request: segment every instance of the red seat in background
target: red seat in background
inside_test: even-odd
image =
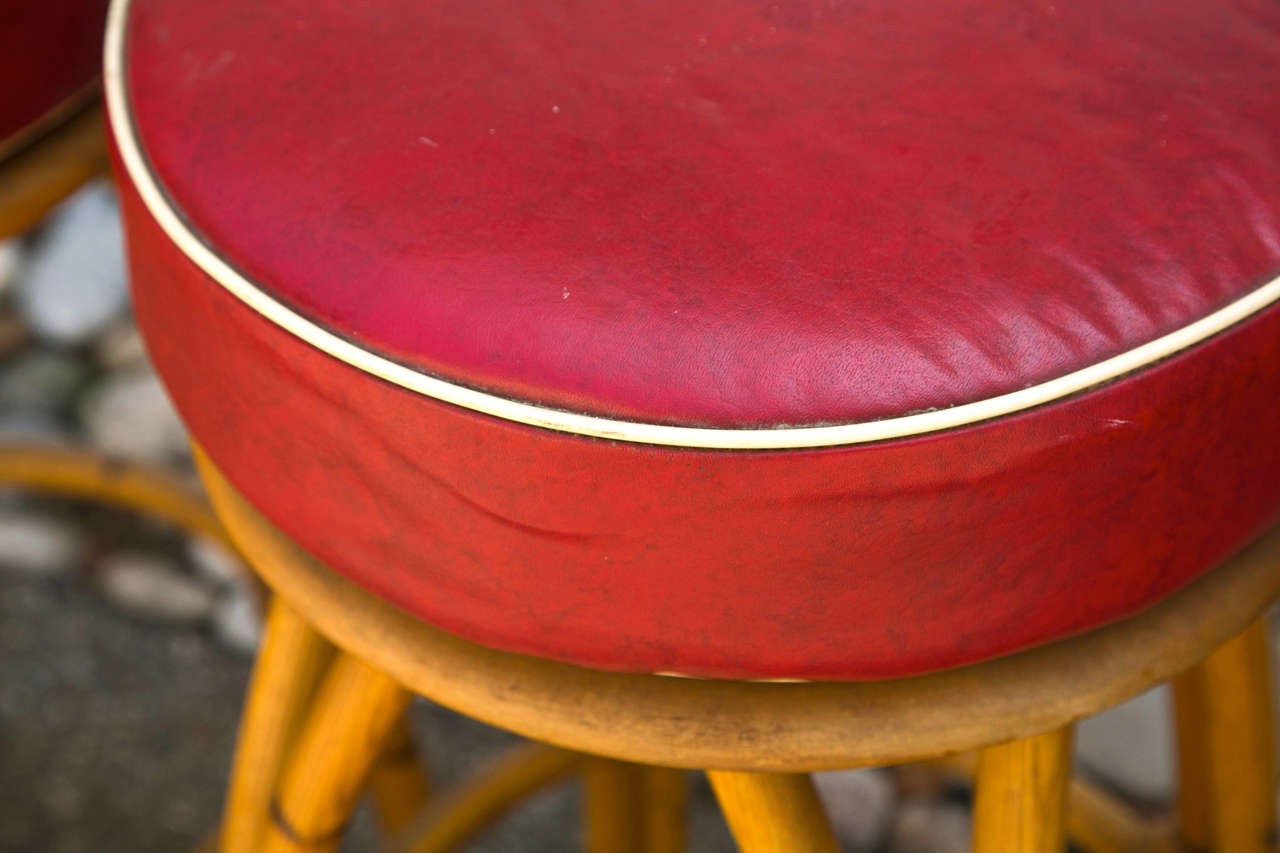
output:
[[[80,95],[88,93],[98,78],[101,67],[102,32],[108,0],[9,0],[0,11],[0,156],[38,131],[44,122],[56,119],[59,108],[72,106]]]

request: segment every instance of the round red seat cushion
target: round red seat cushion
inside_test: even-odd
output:
[[[99,75],[103,26],[108,0],[8,0],[0,10],[0,90],[0,150],[4,149],[7,140],[36,125],[46,116],[90,86]]]
[[[280,527],[333,568],[425,620],[482,643],[599,667],[733,677],[884,678],[958,665],[1070,635],[1135,612],[1226,559],[1280,514],[1280,115],[1280,7],[1268,0],[1043,3],[1001,2],[526,2],[120,0],[108,31],[108,98],[122,175],[138,316],[157,364],[192,432],[237,487]]]

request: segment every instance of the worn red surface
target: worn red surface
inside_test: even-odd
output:
[[[88,85],[99,75],[103,26],[108,0],[6,0],[0,7],[0,142],[38,120],[50,110]]]
[[[1272,3],[1023,3],[723,4],[369,3],[134,0],[128,72],[143,148],[178,207],[221,253],[271,293],[360,344],[465,385],[596,414],[718,426],[857,421],[970,401],[1066,373],[1191,322],[1280,272],[1280,8]],[[1210,568],[1276,519],[1280,501],[1280,312],[1273,308],[1190,350],[1121,380],[1016,416],[913,439],[814,451],[713,452],[610,443],[522,427],[440,404],[344,366],[255,315],[191,265],[125,194],[138,315],[157,363],[191,429],[234,483],[277,524],[331,566],[423,618],[479,642],[595,666],[724,676],[887,677],[962,664],[1078,632],[1135,611]]]
[[[1072,371],[1183,325],[1280,272],[1280,5],[1271,0],[1086,0],[1070,3],[913,0],[878,2],[615,0],[607,3],[386,0],[134,0],[128,74],[145,148],[176,203],[232,262],[307,314],[371,348],[462,383],[574,410],[669,423],[726,426],[851,422],[980,399]]]

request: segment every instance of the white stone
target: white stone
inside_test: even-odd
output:
[[[19,238],[11,238],[0,241],[0,295],[7,293],[13,286],[20,275],[25,264],[26,252],[24,245]]]
[[[893,783],[887,772],[871,769],[818,773],[813,776],[819,794],[826,808],[838,837],[844,845],[860,850],[876,848],[887,835],[893,820],[896,796]]]
[[[161,463],[185,456],[188,451],[187,433],[158,378],[148,370],[134,370],[109,376],[88,394],[81,407],[81,415],[90,444],[103,452],[135,460]]]
[[[43,514],[19,508],[9,508],[0,513],[0,569],[28,576],[58,576],[68,573],[80,564],[84,556],[85,539],[81,530],[70,522]]]
[[[82,189],[58,209],[38,241],[33,245],[25,268],[17,283],[17,307],[36,334],[54,343],[72,345],[86,342],[107,326],[128,305],[122,231],[115,196],[106,181],[98,181]]]
[[[232,651],[250,656],[256,652],[262,633],[262,614],[250,589],[243,583],[237,583],[230,586],[215,602],[211,616],[211,622],[214,634],[222,644]]]
[[[46,351],[33,351],[23,355],[0,372],[0,408],[8,412],[32,412],[49,413],[65,410],[85,382],[86,370],[78,360],[65,355]]]
[[[137,367],[148,363],[148,357],[144,341],[137,327],[132,321],[123,320],[115,323],[103,333],[95,348],[95,354],[98,360],[104,367],[114,370]]]
[[[252,577],[251,572],[241,559],[221,544],[202,536],[195,536],[187,544],[187,555],[197,574],[216,586],[243,585]]]
[[[1116,707],[1083,721],[1077,726],[1076,757],[1078,764],[1134,798],[1154,803],[1170,801],[1175,789],[1175,755],[1168,688],[1160,686]]]
[[[180,573],[171,562],[156,556],[134,552],[119,552],[103,559],[98,566],[98,582],[103,593],[108,599],[133,615],[166,622],[192,623],[205,621],[212,613],[216,597],[214,590],[200,581]]]
[[[969,810],[953,803],[912,800],[906,802],[898,809],[889,847],[893,853],[967,853],[971,847],[972,820]]]

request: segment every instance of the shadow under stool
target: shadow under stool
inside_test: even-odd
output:
[[[1280,6],[1244,1],[1163,4],[1160,15],[1120,0],[1055,4],[801,1],[762,4],[623,0],[602,4],[475,0],[467,3],[114,0],[108,23],[104,82],[138,321],[158,370],[199,448],[203,477],[230,535],[277,595],[248,700],[218,845],[224,852],[334,850],[358,796],[370,787],[387,831],[410,850],[445,850],[529,790],[576,773],[585,779],[590,851],[674,851],[683,845],[680,768],[705,770],[739,846],[746,851],[835,850],[836,842],[806,772],[924,760],[975,774],[975,850],[1060,852],[1068,836],[1087,850],[1263,851],[1274,843],[1274,765],[1263,612],[1280,590],[1280,110]],[[1072,722],[1173,678],[1183,781],[1176,819],[1145,821],[1070,774]],[[414,692],[534,740],[459,792],[430,792],[402,722]]]

